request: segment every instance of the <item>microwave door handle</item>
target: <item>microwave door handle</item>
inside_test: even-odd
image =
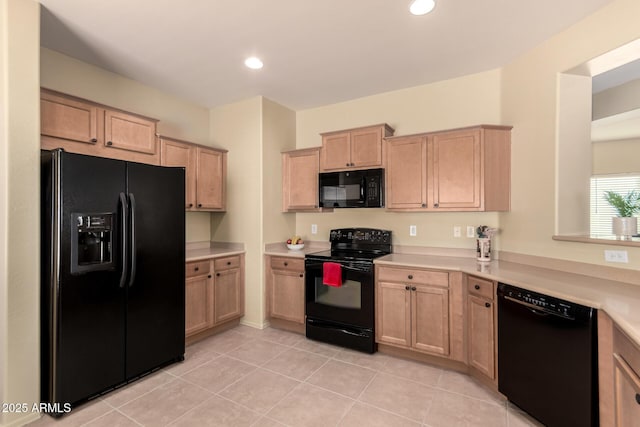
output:
[[[367,184],[366,182],[366,178],[364,175],[361,179],[360,188],[360,199],[363,203],[365,200],[365,189]]]

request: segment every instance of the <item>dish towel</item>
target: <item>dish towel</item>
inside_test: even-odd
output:
[[[341,264],[332,262],[324,262],[323,265],[323,284],[329,286],[338,287],[342,287],[342,275]]]

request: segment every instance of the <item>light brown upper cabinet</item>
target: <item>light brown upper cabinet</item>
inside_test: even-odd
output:
[[[318,181],[320,148],[311,148],[282,152],[283,207],[282,208],[283,212],[309,211],[318,210]]]
[[[190,211],[225,211],[226,207],[225,199],[226,187],[226,150],[222,150],[205,147],[171,138],[161,137],[160,143],[161,159],[161,166],[180,166],[185,168],[185,208]]]
[[[321,134],[322,138],[322,144],[320,166],[322,172],[331,171],[382,167],[384,158],[383,138],[393,135],[394,129],[386,124],[378,125],[346,130],[325,133]]]
[[[389,138],[385,140],[386,152],[386,208],[392,210],[459,211],[508,211],[510,207],[510,127],[481,125],[476,127],[440,132]]]
[[[62,148],[70,152],[159,165],[159,153],[156,134],[157,120],[118,110],[78,98],[45,89],[41,89],[41,145],[43,149]]]

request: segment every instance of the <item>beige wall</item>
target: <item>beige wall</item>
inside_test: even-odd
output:
[[[570,28],[528,52],[502,69],[502,121],[514,126],[512,144],[512,211],[501,215],[500,221],[504,230],[501,242],[503,250],[527,254],[598,264],[604,264],[603,250],[612,248],[607,246],[553,241],[555,222],[556,153],[558,140],[557,129],[558,74],[577,67],[581,64],[606,52],[640,37],[640,27],[637,23],[637,18],[640,14],[640,3],[636,0],[617,0]],[[623,248],[628,251],[629,263],[612,265],[617,267],[638,269],[640,265],[640,250],[635,248]]]
[[[143,84],[45,48],[41,48],[41,86],[128,111],[160,120],[158,126],[158,134],[211,146],[209,139],[209,109],[180,99]],[[209,214],[186,212],[186,242],[208,241],[211,235]],[[216,146],[220,148],[229,148],[222,146]]]
[[[35,1],[15,0],[0,0],[0,101],[0,243],[0,354],[0,403],[27,403],[30,409],[31,404],[39,401],[39,338],[39,240],[39,157],[39,5]],[[37,414],[0,411],[0,425],[20,425],[28,420],[37,418]]]
[[[592,143],[593,166],[593,174],[597,175],[602,174],[640,173],[640,138],[629,139],[608,141],[601,141]]]
[[[298,112],[297,117],[297,148],[303,148],[322,145],[318,133],[386,122],[395,129],[395,135],[402,135],[482,124],[511,124],[501,121],[500,91],[501,75],[499,69],[459,78],[382,94]],[[457,225],[463,227],[463,236],[467,226],[488,225],[494,227],[500,227],[498,213],[390,213],[380,209],[345,209],[323,214],[305,213],[296,214],[296,231],[306,240],[328,240],[329,229],[344,227],[371,227],[393,230],[394,244],[450,247],[472,249],[476,241],[465,237],[453,238],[453,227]],[[409,225],[417,225],[417,237],[409,237]],[[314,236],[310,234],[312,224],[318,224],[318,234]],[[501,243],[499,235],[494,243],[497,249]]]
[[[263,322],[263,287],[262,256],[263,249],[262,228],[263,207],[261,201],[262,184],[261,179],[263,166],[261,141],[262,129],[262,97],[254,98],[214,109],[210,111],[211,139],[216,145],[229,147],[227,183],[227,213],[211,214],[211,240],[226,242],[241,242],[245,244],[246,255],[245,284],[245,307],[246,313],[243,322],[249,325],[261,327]]]
[[[640,78],[604,91],[593,95],[593,120],[597,120],[606,117],[626,112],[640,108]]]

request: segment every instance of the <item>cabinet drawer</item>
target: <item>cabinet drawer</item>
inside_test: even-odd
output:
[[[613,342],[614,353],[619,354],[626,362],[635,373],[638,376],[640,376],[640,347],[631,341],[618,327],[614,327]]]
[[[208,274],[210,271],[210,260],[205,261],[191,262],[186,264],[186,269],[185,274],[187,278],[199,276]]]
[[[447,287],[449,286],[448,273],[439,271],[421,270],[381,267],[378,271],[377,280],[407,283],[427,284]]]
[[[467,289],[470,294],[472,294],[494,300],[494,291],[493,282],[488,280],[472,276],[467,276]]]
[[[239,268],[240,266],[240,256],[232,256],[230,257],[219,258],[214,260],[214,270],[217,271],[228,269]]]
[[[272,257],[270,265],[272,269],[299,272],[304,272],[304,259],[296,259],[288,257]]]

